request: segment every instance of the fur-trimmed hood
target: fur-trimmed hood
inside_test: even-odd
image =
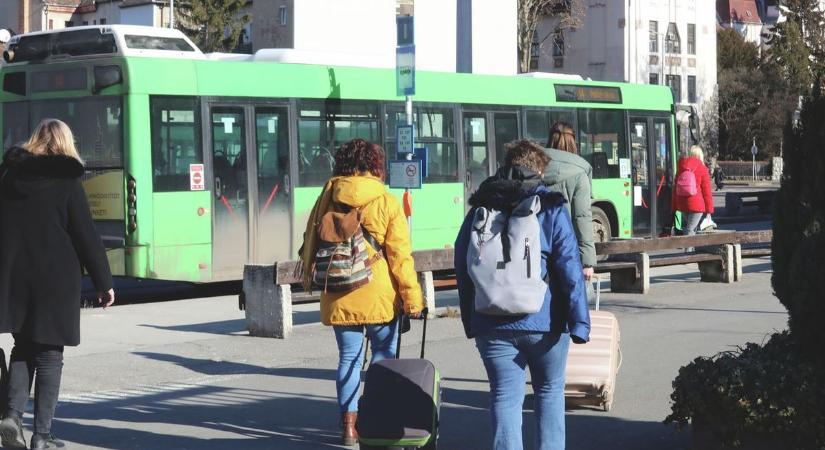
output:
[[[499,169],[496,174],[488,178],[480,185],[478,190],[470,196],[469,204],[475,208],[481,206],[504,211],[512,210],[521,200],[532,195],[538,195],[541,201],[542,210],[546,210],[552,207],[563,204],[565,200],[561,194],[549,191],[543,184],[540,175],[525,167],[516,165],[517,166],[505,166]]]
[[[0,167],[0,184],[4,190],[24,195],[37,191],[52,185],[56,180],[65,179],[78,179],[86,172],[81,162],[74,158],[62,155],[35,155],[20,147],[11,147],[3,156],[3,161]]]

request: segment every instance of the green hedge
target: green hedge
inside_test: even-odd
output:
[[[825,449],[825,379],[819,375],[813,365],[802,358],[797,345],[787,331],[773,335],[765,345],[749,344],[735,351],[721,353],[713,357],[700,357],[681,369],[673,384],[672,413],[664,420],[681,428],[690,422],[699,423],[728,446],[736,447],[748,438],[777,434],[786,438],[787,449]]]

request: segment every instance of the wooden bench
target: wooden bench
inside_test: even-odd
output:
[[[245,312],[247,328],[252,336],[286,338],[292,333],[292,307],[293,303],[291,285],[302,283],[298,273],[299,261],[286,261],[268,265],[245,264],[242,291],[239,300],[239,305]],[[433,271],[453,270],[454,252],[451,248],[412,252],[419,281],[422,287],[425,303],[432,316],[435,312],[435,284],[433,278]]]
[[[771,230],[753,232],[718,232],[667,238],[622,240],[596,244],[597,255],[611,255],[612,260],[599,263],[595,269],[601,273],[609,272],[611,276],[611,291],[616,292],[646,293],[649,289],[650,268],[680,264],[698,263],[702,281],[732,282],[741,279],[741,255],[740,243],[757,243],[770,242]],[[302,280],[297,275],[299,261],[286,261],[268,265],[245,265],[242,292],[238,302],[246,314],[247,327],[252,336],[286,338],[292,333],[292,309],[293,301],[291,285],[300,284]],[[435,283],[432,272],[453,271],[454,249],[440,249],[412,252],[426,305],[432,315],[435,310]],[[696,246],[696,251],[688,254],[668,255],[654,254],[661,251],[679,249]]]
[[[652,239],[635,239],[611,241],[596,244],[597,255],[611,255],[611,260],[597,264],[595,270],[599,273],[611,273],[611,291],[627,293],[648,293],[650,286],[650,268],[694,263],[698,265],[701,280],[705,282],[718,282],[731,283],[742,279],[742,244],[769,242],[773,233],[770,230],[743,232],[720,231],[689,236],[680,236]],[[696,250],[683,254],[660,254],[662,252],[693,248]]]
[[[727,192],[725,195],[725,210],[727,215],[738,215],[743,207],[758,207],[760,213],[768,213],[772,210],[773,202],[776,192],[775,190],[767,190],[765,191],[743,192]]]

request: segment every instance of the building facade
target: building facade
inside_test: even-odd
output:
[[[7,29],[17,34],[29,32],[88,25],[123,24],[155,26],[168,26],[170,13],[168,0],[1,0],[0,5],[0,28]]]
[[[273,0],[253,2],[252,23],[253,49],[272,48],[290,48],[299,50],[365,54],[372,55],[385,66],[395,65],[396,29],[395,19],[397,12],[396,1],[331,0]],[[462,51],[471,54],[471,72],[476,73],[499,74],[509,75],[517,72],[517,0],[415,0],[413,12],[417,70],[457,71],[457,57]],[[464,43],[458,35],[459,25],[467,26],[470,35]]]
[[[740,33],[746,41],[757,45],[761,45],[761,37],[763,26],[762,15],[759,11],[764,11],[764,16],[768,18],[768,9],[764,2],[755,0],[717,0],[717,15],[719,25],[725,28],[733,29]]]
[[[572,74],[597,80],[668,85],[673,91],[675,103],[685,108],[693,107],[698,113],[704,127],[715,127],[716,90],[717,86],[716,9],[708,7],[711,0],[617,0],[613,1],[585,1],[585,14],[582,25],[577,29],[554,34],[555,21],[549,17],[544,20],[537,31],[534,45],[535,67],[538,71]],[[544,42],[539,42],[544,36],[549,36]]]

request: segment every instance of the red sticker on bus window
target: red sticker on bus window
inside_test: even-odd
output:
[[[195,191],[201,191],[205,189],[204,178],[204,164],[190,164],[190,190]]]

